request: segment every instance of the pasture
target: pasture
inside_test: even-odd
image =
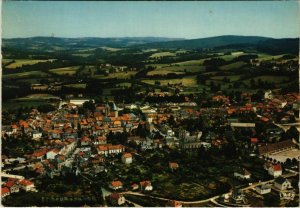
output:
[[[28,72],[17,73],[11,74],[6,74],[2,75],[3,80],[4,79],[11,78],[38,78],[47,77],[48,75],[47,73],[39,71],[30,71]]]
[[[186,76],[186,77],[175,79],[161,79],[163,80],[155,79],[150,79],[152,80],[146,79],[145,79],[141,81],[147,84],[154,85],[155,85],[155,82],[159,82],[161,86],[166,86],[169,84],[177,84],[182,83],[184,86],[189,87],[193,87],[197,86],[197,83],[196,76]]]
[[[7,66],[5,67],[9,69],[14,69],[18,67],[20,67],[24,65],[32,65],[42,62],[52,61],[56,59],[43,60],[39,60],[23,59],[17,59],[13,60],[16,62],[10,64]],[[4,64],[4,61],[3,62]]]
[[[52,69],[49,71],[59,75],[70,75],[68,76],[75,74],[79,67],[80,66],[70,66],[72,67],[68,67],[60,68]]]

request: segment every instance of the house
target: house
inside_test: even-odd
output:
[[[49,159],[54,159],[56,155],[58,155],[60,151],[59,149],[53,149],[49,151],[46,153],[46,158]]]
[[[113,193],[109,195],[109,200],[113,206],[117,206],[121,205],[125,203],[125,197],[121,194],[115,193]]]
[[[32,139],[34,140],[38,140],[42,137],[42,133],[37,131],[33,131],[32,135]]]
[[[166,202],[166,207],[174,207],[181,208],[182,207],[182,203],[178,201],[174,200],[168,200],[167,204]]]
[[[232,200],[236,203],[243,203],[245,200],[245,196],[242,191],[243,190],[238,189],[234,189],[231,196]]]
[[[288,150],[293,149],[295,145],[292,140],[287,140],[279,142],[272,144],[267,144],[263,146],[260,146],[258,147],[259,153],[261,156],[267,156],[271,154],[279,152]]]
[[[153,189],[153,188],[150,181],[141,181],[140,184],[140,190],[143,191],[152,191]]]
[[[269,174],[275,177],[278,177],[282,175],[282,168],[281,164],[276,164],[266,163],[264,166],[265,170],[267,170]]]
[[[107,144],[105,145],[99,145],[97,149],[98,153],[98,154],[103,155],[103,153],[106,157],[109,154],[116,154],[121,153],[125,151],[125,147],[122,145],[117,145]]]
[[[24,179],[24,180],[19,181],[19,187],[27,192],[28,191],[33,191],[35,190],[35,186],[34,185],[31,181],[27,180]]]
[[[3,185],[8,188],[10,192],[11,193],[15,193],[19,192],[19,187],[15,182],[15,181],[10,180]]]
[[[260,195],[266,194],[271,192],[271,185],[265,184],[261,184],[263,185],[256,186],[255,190],[256,190],[257,193],[262,194]]]
[[[124,153],[122,156],[122,161],[124,164],[128,164],[132,163],[132,154],[130,153]]]
[[[276,178],[274,182],[274,186],[280,190],[285,190],[291,188],[292,188],[291,183],[288,179],[284,178],[281,176],[277,178]]]
[[[131,187],[132,190],[135,191],[133,190],[138,190],[139,188],[138,184],[132,184]]]
[[[251,175],[251,173],[244,168],[239,168],[238,170],[234,172],[234,176],[238,178],[245,179],[250,179]]]
[[[1,189],[1,194],[2,198],[6,197],[6,196],[10,195],[10,192],[8,188],[6,187],[5,187]]]
[[[109,188],[115,190],[122,189],[123,187],[123,183],[120,181],[113,181],[109,184]]]
[[[175,170],[179,168],[179,167],[178,163],[174,162],[169,162],[169,167],[171,170]]]
[[[81,141],[81,146],[88,146],[89,145],[91,141],[90,138],[89,138],[85,136],[81,138],[80,143]]]
[[[294,190],[281,190],[279,194],[280,198],[280,199],[285,200],[293,200],[295,196],[296,195]]]

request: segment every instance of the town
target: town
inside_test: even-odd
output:
[[[0,5],[2,10],[1,57],[1,206],[6,207],[265,207],[299,207],[300,118],[299,69],[299,3],[294,1],[77,1],[2,1]]]
[[[213,95],[209,101],[213,107],[199,108],[195,102],[187,97],[180,103],[139,103],[125,104],[107,100],[97,104],[94,99],[76,98],[61,101],[55,110],[43,113],[33,107],[24,117],[10,125],[2,125],[2,196],[4,205],[16,206],[23,202],[29,206],[36,204],[43,206],[83,205],[108,206],[234,206],[296,206],[299,195],[299,183],[298,174],[300,153],[299,146],[299,106],[300,98],[297,93],[281,94],[267,90],[261,102],[252,102],[246,99],[243,105],[235,104],[225,95]],[[146,96],[159,98],[174,96],[169,93],[150,93]]]

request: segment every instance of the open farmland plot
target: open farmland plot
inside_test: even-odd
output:
[[[155,53],[150,56],[150,58],[156,58],[170,56],[176,56],[176,53],[170,52],[157,52],[159,53]]]
[[[55,60],[54,59],[44,60],[39,60],[23,59],[15,59],[15,62],[10,64],[7,66],[5,67],[9,69],[14,69],[18,67],[21,67],[23,65],[33,65],[37,63],[51,61]]]
[[[52,69],[49,71],[55,73],[59,75],[71,75],[75,74],[79,67],[80,66],[73,66],[69,67],[66,67],[62,68]]]
[[[137,73],[137,71],[129,71],[127,72],[121,72],[109,73],[108,76],[105,77],[110,78],[125,79],[129,79]]]
[[[236,62],[231,64],[225,65],[220,67],[221,70],[233,70],[238,69],[246,65],[246,63],[244,62]]]
[[[186,77],[175,79],[161,79],[163,80],[156,79],[146,80],[146,79],[141,81],[147,84],[154,85],[155,85],[155,82],[160,82],[160,85],[163,86],[167,86],[169,82],[169,84],[177,84],[182,83],[184,86],[189,87],[193,87],[197,86],[197,83],[196,76],[186,76]]]
[[[50,76],[44,72],[38,71],[31,71],[29,72],[18,73],[8,74],[2,75],[3,79],[10,78],[38,78]]]
[[[240,79],[240,75],[232,75],[228,76],[214,76],[209,79],[222,81],[225,77],[229,79],[231,83],[232,82],[237,81]]]
[[[259,79],[262,81],[273,82],[277,84],[283,82],[287,81],[289,79],[288,76],[276,76],[267,75],[263,76],[260,76],[253,78],[257,83]],[[242,81],[247,84],[249,84],[251,79],[247,79],[247,80]]]
[[[86,83],[78,83],[74,84],[68,84],[63,86],[69,87],[81,89],[85,89],[86,87]]]
[[[16,100],[14,99],[7,102],[3,102],[2,104],[2,108],[6,110],[16,110],[22,107],[22,108],[26,107],[30,108],[31,107],[37,107],[41,105],[47,104],[51,104],[45,99],[39,99],[21,100]]]

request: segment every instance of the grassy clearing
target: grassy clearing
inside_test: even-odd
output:
[[[180,79],[171,79],[157,80],[142,80],[142,82],[152,85],[154,85],[156,81],[160,82],[160,85],[163,86],[167,86],[169,82],[169,84],[177,84],[182,83],[184,86],[189,87],[193,87],[197,86],[197,83],[196,76],[187,76]]]
[[[161,75],[161,74],[165,75],[169,73],[184,74],[184,72],[202,72],[206,69],[205,68],[204,66],[199,66],[195,65],[191,66],[186,66],[173,65],[169,66],[163,66],[159,67],[156,69],[152,71],[148,72],[147,76],[148,75]]]
[[[238,69],[246,65],[246,63],[244,62],[236,62],[231,64],[225,65],[220,67],[221,70],[231,70]]]
[[[236,81],[240,79],[240,76],[238,75],[231,75],[229,76],[216,76],[210,77],[210,79],[215,80],[220,80],[220,81],[224,79],[224,77],[226,77],[231,81],[229,82],[233,82]]]
[[[124,83],[120,83],[116,86],[121,87],[131,87],[132,85],[132,83],[126,82],[122,82]]]
[[[102,49],[112,52],[114,52],[122,50],[123,49],[118,48],[108,47],[101,47]]]
[[[286,54],[277,55],[273,56],[274,55],[265,54],[261,53],[263,54],[258,54],[258,60],[261,61],[266,61],[274,59],[275,60],[280,58],[284,55]]]
[[[9,102],[2,103],[2,108],[5,110],[16,110],[22,107],[22,108],[26,107],[30,108],[31,107],[37,107],[41,105],[50,104],[54,104],[56,103],[51,103],[45,99],[36,99],[22,100],[15,99],[8,101]]]
[[[155,53],[150,56],[150,58],[156,58],[170,56],[176,56],[176,53],[170,52],[157,52],[159,53]]]
[[[181,66],[190,66],[199,65],[197,66],[203,65],[203,62],[207,59],[201,59],[197,60],[193,60],[181,62],[173,63]]]
[[[44,60],[39,60],[23,59],[15,59],[15,62],[10,64],[7,66],[5,67],[9,69],[14,69],[18,67],[20,67],[24,65],[33,65],[37,63],[51,61],[55,60],[54,59]]]
[[[84,83],[77,83],[75,84],[68,84],[64,86],[69,87],[76,88],[85,89],[86,88],[86,84]]]
[[[30,101],[38,100],[42,99],[40,100],[51,99],[59,99],[59,97],[51,95],[52,94],[33,94],[20,98],[13,99],[16,101]]]
[[[80,66],[73,66],[69,67],[66,67],[62,68],[52,69],[49,71],[55,73],[59,75],[64,75],[66,74],[71,75],[75,74],[79,67]]]
[[[95,75],[94,78],[103,79],[111,78],[124,79],[129,79],[137,73],[136,71],[128,71],[127,73],[125,72],[117,72],[108,74],[108,76],[100,75]]]
[[[72,54],[73,56],[86,57],[90,56],[93,54],[83,53],[75,53],[77,54]]]
[[[272,82],[277,83],[275,84],[280,83],[282,83],[280,82],[286,81],[288,80],[288,76],[271,76],[265,75],[267,76],[260,76],[253,78],[257,83],[259,79],[263,81]],[[249,79],[242,81],[247,84],[250,84],[250,80],[252,79]]]
[[[11,78],[34,78],[39,77],[39,78],[43,77],[47,77],[49,75],[44,72],[38,71],[29,71],[31,72],[16,73],[12,74],[8,74],[2,75],[3,80],[4,79]]]

